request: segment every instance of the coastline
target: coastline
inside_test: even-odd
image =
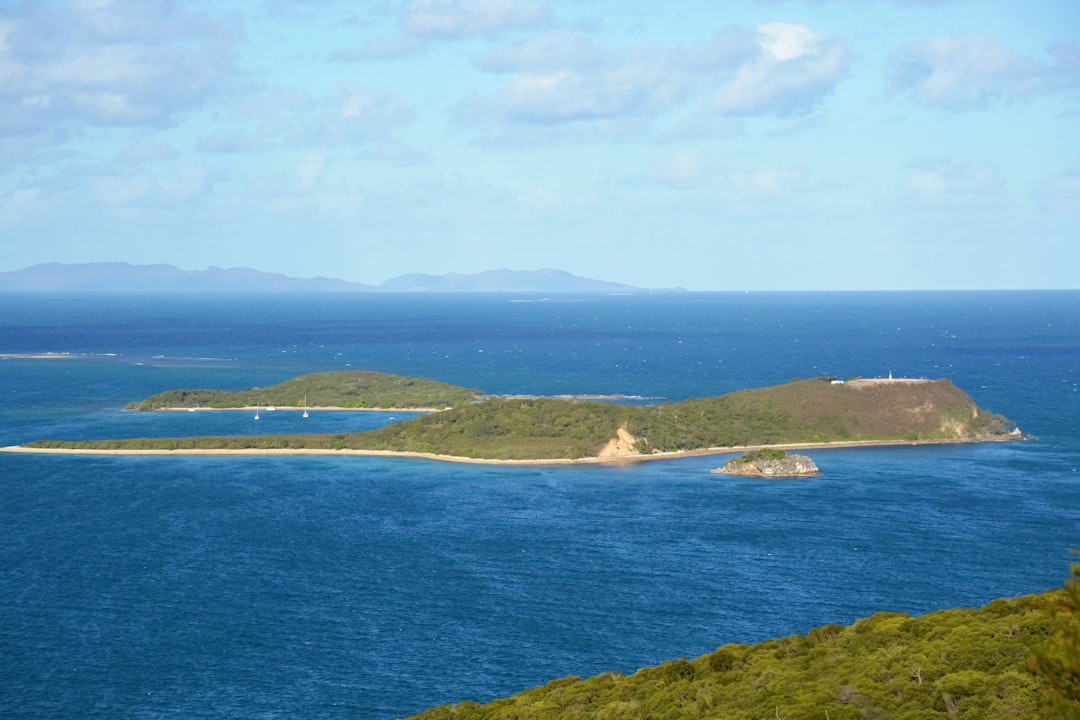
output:
[[[660,396],[647,396],[616,394],[571,394],[549,395],[523,394],[497,394],[493,395],[481,395],[479,399],[494,398],[508,400],[526,400],[549,399],[589,401],[659,401],[665,399]],[[288,406],[276,405],[274,411],[354,411],[377,412],[415,412],[430,413],[441,412],[448,408],[428,407],[392,407],[388,408],[376,407],[308,406]],[[267,405],[248,405],[236,407],[166,407],[143,410],[131,409],[137,412],[171,412],[238,411],[266,411]]]
[[[390,408],[321,406],[273,406],[274,410],[268,412],[291,411],[301,411],[318,412],[327,411],[384,412],[388,413],[401,412],[433,413],[444,411],[446,408],[420,407],[394,407]],[[246,411],[250,412],[259,411],[267,412],[268,405],[252,405],[248,406],[223,408],[203,407],[175,407],[157,408],[149,410],[124,409],[131,412],[233,412]]]
[[[13,359],[71,359],[77,356],[67,353],[0,353],[0,360]]]
[[[293,448],[271,449],[248,448],[242,449],[183,449],[177,450],[155,449],[102,449],[34,448],[19,445],[0,447],[0,453],[16,453],[84,455],[182,456],[326,456],[393,457],[473,464],[538,466],[555,465],[589,465],[602,464],[615,465],[693,457],[742,453],[769,448],[788,450],[805,450],[862,447],[882,447],[988,443],[1021,441],[1029,438],[1016,436],[991,437],[926,440],[876,440],[717,447],[684,451],[613,455],[603,457],[531,459],[495,459],[401,451],[341,449],[315,449]]]

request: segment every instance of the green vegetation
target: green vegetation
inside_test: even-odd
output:
[[[803,455],[791,454],[780,448],[767,447],[749,452],[730,460],[726,464],[714,471],[722,474],[758,477],[806,477],[819,475],[819,469],[812,459]]]
[[[787,458],[788,454],[785,450],[776,448],[762,448],[762,449],[751,451],[729,461],[736,463],[743,464],[752,462],[773,460],[780,461]]]
[[[442,408],[471,402],[477,395],[478,391],[437,381],[368,371],[338,371],[303,375],[270,387],[235,391],[208,389],[166,391],[127,406],[131,410],[152,410],[182,408],[207,408],[222,409],[258,406],[299,407],[305,404],[309,407],[375,408]]]
[[[752,645],[730,644],[693,660],[679,659],[641,669],[628,677],[614,671],[586,679],[570,676],[486,705],[468,702],[434,708],[414,717],[420,720],[556,720],[629,719],[685,720],[711,718],[730,720],[854,720],[858,719],[935,720],[1038,720],[1080,717],[1080,669],[1078,635],[1080,628],[1080,570],[1076,569],[1065,590],[992,602],[977,610],[944,610],[915,618],[899,613],[880,612],[848,626],[828,625],[797,635]]]
[[[855,381],[833,385],[829,378],[817,378],[757,389],[740,391],[721,396],[660,405],[630,421],[626,429],[636,437],[645,438],[652,449],[673,451],[697,448],[884,439],[937,440],[990,434],[999,424],[1004,435],[1008,421],[978,409],[968,396],[946,380],[918,382],[893,382]],[[999,418],[999,422],[991,427],[992,418]]]
[[[170,406],[297,405],[306,393],[310,404],[333,404],[345,407],[399,406],[454,406],[449,410],[396,423],[381,429],[353,434],[110,440],[106,441],[37,441],[28,447],[90,449],[208,449],[348,449],[431,453],[475,458],[527,460],[594,457],[624,428],[631,435],[637,453],[692,451],[706,448],[850,441],[973,439],[1005,431],[1008,421],[976,408],[972,400],[946,380],[898,383],[859,382],[836,385],[823,378],[693,400],[642,407],[595,402],[549,399],[475,399],[473,391],[428,381],[366,373],[327,373],[304,376],[269,389],[232,393],[225,400],[194,393],[169,399]],[[141,404],[151,408],[165,402],[157,395]]]
[[[1065,590],[1052,610],[1052,620],[1057,631],[1045,642],[1038,647],[1030,665],[1043,680],[1043,701],[1044,717],[1066,720],[1080,720],[1080,565],[1073,565],[1071,580],[1066,583]]]
[[[419,417],[357,435],[355,447],[367,449],[436,453],[466,457],[502,459],[577,458],[596,455],[600,448],[614,437],[627,416],[641,409],[596,402],[580,402],[552,399],[489,399],[480,404]]]

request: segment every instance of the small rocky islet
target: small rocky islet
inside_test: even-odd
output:
[[[732,459],[723,466],[714,470],[713,473],[753,477],[785,478],[796,477],[810,477],[819,475],[819,468],[812,459],[804,455],[790,453],[779,449],[761,449]]]

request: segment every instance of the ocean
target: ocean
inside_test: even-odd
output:
[[[38,439],[353,430],[380,426],[409,414],[360,412],[266,413],[133,413],[124,404],[170,388],[266,386],[309,371],[365,369],[432,378],[498,393],[635,395],[676,400],[824,375],[949,378],[984,408],[1003,414],[1036,439],[1017,443],[818,450],[809,453],[823,471],[818,478],[774,481],[714,475],[725,455],[615,466],[494,466],[366,457],[175,457],[0,455],[0,718],[396,718],[444,703],[491,700],[562,676],[634,671],[667,659],[700,655],[728,642],[750,643],[889,610],[917,614],[1060,586],[1080,543],[1080,291],[932,293],[687,293],[599,296],[472,295],[0,296],[0,355],[64,354],[62,358],[0,358],[0,446]]]

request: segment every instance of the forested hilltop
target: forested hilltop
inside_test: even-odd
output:
[[[195,409],[232,409],[257,406],[367,408],[399,409],[428,408],[441,409],[472,401],[479,395],[478,391],[438,381],[369,371],[334,371],[303,375],[269,387],[233,391],[216,389],[170,390],[127,405],[130,410]]]
[[[466,702],[434,708],[414,717],[418,720],[637,720],[690,720],[700,718],[723,720],[886,720],[1040,720],[1080,718],[1080,568],[1076,566],[1065,590],[991,602],[980,609],[942,610],[918,617],[883,611],[848,626],[828,625],[797,635],[752,645],[730,644],[693,660],[677,659],[627,675],[611,671],[585,680],[570,676],[489,704]]]
[[[720,448],[846,442],[940,442],[1007,438],[1012,424],[1003,417],[981,409],[949,380],[852,380],[843,382],[828,378],[793,381],[783,385],[740,391],[721,396],[644,406],[544,398],[478,398],[472,390],[395,376],[380,376],[373,379],[383,392],[353,392],[355,374],[325,373],[306,376],[270,388],[220,396],[217,391],[180,391],[151,398],[138,405],[181,407],[259,405],[295,406],[305,394],[309,401],[345,407],[449,407],[444,411],[405,420],[380,429],[348,434],[242,436],[84,441],[36,441],[27,447],[93,450],[347,450],[421,453],[477,459],[535,461],[563,459],[648,457],[658,453],[680,453]]]

